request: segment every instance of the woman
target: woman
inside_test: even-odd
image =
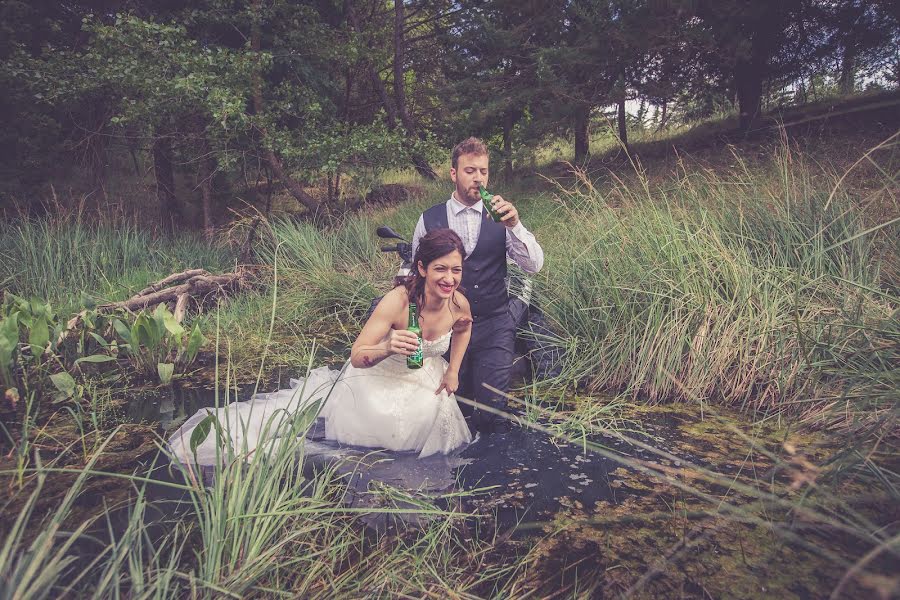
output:
[[[458,373],[470,336],[472,319],[468,300],[459,292],[465,249],[459,236],[450,229],[436,229],[421,239],[414,262],[415,268],[405,284],[384,295],[352,346],[350,361],[340,372],[325,367],[313,370],[305,380],[292,380],[291,388],[257,396],[246,402],[237,402],[220,409],[203,409],[186,421],[169,440],[170,451],[183,463],[211,464],[231,454],[216,443],[219,439],[231,444],[234,455],[254,453],[264,440],[282,436],[300,410],[324,401],[319,414],[325,421],[326,438],[346,444],[400,451],[417,451],[420,457],[452,451],[471,441],[471,435],[453,395],[458,386]],[[423,368],[409,370],[406,358],[418,348],[418,336],[407,330],[409,302],[417,303],[423,348]],[[219,422],[193,452],[190,445],[194,429],[212,413]],[[450,347],[450,336],[454,337],[449,363],[441,357]]]

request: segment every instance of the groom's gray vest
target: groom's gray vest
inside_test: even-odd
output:
[[[485,211],[475,249],[466,257],[461,285],[468,300],[474,317],[484,317],[499,313],[507,308],[508,294],[505,280],[507,275],[506,248],[506,227],[499,223],[495,223]],[[424,228],[429,232],[436,228],[448,228],[447,207],[446,203],[441,203],[430,208],[423,213]]]

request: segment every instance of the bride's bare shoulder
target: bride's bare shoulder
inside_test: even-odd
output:
[[[383,306],[382,310],[390,313],[393,318],[402,313],[405,315],[408,309],[409,301],[407,290],[402,286],[398,286],[387,292],[379,303],[379,306]]]
[[[458,290],[454,294],[450,302],[452,309],[455,312],[471,314],[471,310],[469,301],[463,293]]]
[[[454,295],[450,303],[453,320],[452,328],[454,332],[459,333],[469,328],[473,320],[472,318],[470,304],[467,298],[462,294],[457,291]]]

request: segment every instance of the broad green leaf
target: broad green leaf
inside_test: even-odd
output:
[[[0,377],[5,384],[11,384],[12,376],[11,369],[18,343],[18,324],[16,314],[0,320]]]
[[[186,364],[189,364],[193,362],[200,348],[206,340],[203,336],[200,330],[199,324],[195,324],[189,337],[186,350]]]
[[[213,414],[209,414],[197,425],[191,435],[189,443],[191,453],[196,457],[196,450],[208,437],[213,427],[216,418]]]
[[[141,313],[137,318],[132,328],[132,341],[134,345],[142,345],[150,349],[155,349],[159,342],[160,337],[157,331],[157,324],[145,314]]]
[[[42,317],[47,318],[51,316],[50,304],[34,297],[30,301],[30,312],[36,317]]]
[[[83,362],[92,363],[103,363],[115,361],[115,357],[107,355],[99,354],[92,355],[80,358],[75,361],[75,365]]]
[[[46,317],[42,315],[33,319],[33,324],[29,331],[29,341],[33,356],[39,356],[43,354],[47,347],[50,337],[50,332]]]
[[[165,328],[180,341],[181,337],[185,331],[183,326],[176,321],[174,314],[163,308],[162,317]]]
[[[76,383],[72,376],[66,372],[60,372],[50,376],[51,381],[57,390],[68,396],[72,395],[74,392],[76,387]]]
[[[160,380],[163,384],[167,384],[171,382],[174,372],[175,363],[158,363],[157,368]]]
[[[109,342],[101,336],[94,332],[90,332],[91,337],[98,343],[101,347],[106,348],[109,346]]]
[[[118,335],[123,339],[126,343],[131,344],[132,340],[131,329],[120,320],[115,318],[113,321],[113,326]]]

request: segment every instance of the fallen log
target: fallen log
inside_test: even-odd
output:
[[[123,309],[133,312],[154,307],[161,303],[172,303],[177,309],[180,302],[182,308],[181,315],[183,319],[188,300],[193,300],[198,307],[212,300],[216,302],[239,290],[246,281],[248,271],[242,270],[220,275],[212,275],[202,270],[192,270],[170,276],[146,288],[128,300],[100,305],[97,309],[105,311]],[[184,281],[176,285],[169,285],[178,281]]]
[[[203,269],[191,269],[173,274],[145,288],[127,300],[98,305],[96,310],[104,313],[122,310],[130,312],[151,309],[160,304],[165,304],[171,307],[177,322],[182,323],[188,309],[192,305],[198,308],[215,305],[241,290],[250,286],[254,272],[251,267],[238,267],[234,272],[217,275],[213,275]],[[61,344],[82,324],[87,310],[80,312],[70,319],[57,341]]]

